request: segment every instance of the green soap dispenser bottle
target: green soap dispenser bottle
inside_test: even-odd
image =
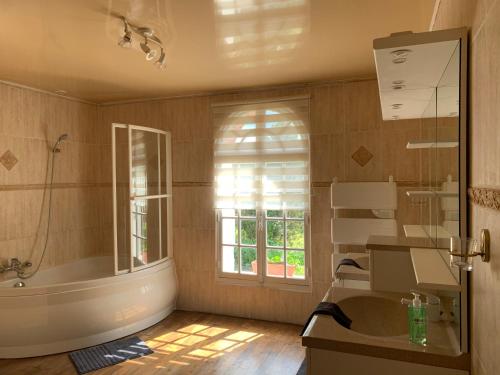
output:
[[[426,346],[427,340],[427,318],[426,309],[425,305],[421,302],[419,293],[411,292],[414,296],[414,300],[407,300],[403,299],[402,302],[408,304],[408,319],[409,337],[409,341],[415,344],[422,345]]]

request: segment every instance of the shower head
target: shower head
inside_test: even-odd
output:
[[[52,150],[53,153],[57,153],[61,151],[59,147],[58,146],[68,138],[68,134],[64,133],[65,134],[60,135],[55,144]]]

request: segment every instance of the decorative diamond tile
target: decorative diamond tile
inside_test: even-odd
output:
[[[0,162],[6,169],[10,171],[15,165],[18,161],[18,160],[10,150],[7,150],[0,158]]]
[[[373,154],[363,146],[361,146],[351,155],[352,159],[358,163],[361,167],[363,167],[373,158]]]

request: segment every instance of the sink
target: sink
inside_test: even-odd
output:
[[[402,304],[398,301],[386,298],[373,296],[356,296],[343,299],[337,302],[338,305],[342,310],[352,321],[351,330],[364,334],[374,336],[397,336],[408,334],[407,316],[407,306]]]

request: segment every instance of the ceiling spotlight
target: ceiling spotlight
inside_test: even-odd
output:
[[[155,63],[156,66],[160,69],[164,69],[166,66],[166,58],[165,53],[163,49],[162,47],[160,56],[159,58]]]
[[[130,48],[132,45],[132,34],[128,27],[128,24],[126,20],[124,19],[122,19],[124,23],[124,34],[118,43],[119,46],[125,48]]]
[[[391,50],[391,54],[396,58],[401,57],[407,57],[408,54],[412,52],[412,50],[408,49],[400,49],[392,51]]]
[[[400,58],[396,58],[391,61],[395,64],[398,64],[405,63],[407,59],[405,58],[407,57],[398,57]]]
[[[146,55],[146,60],[150,61],[154,59],[157,55],[157,51],[153,49],[150,48],[148,44],[148,38],[146,37],[144,42],[140,44],[142,50]]]
[[[143,38],[143,42],[140,43],[141,50],[145,53],[145,57],[147,61],[152,61],[159,57],[154,63],[158,68],[162,69],[166,66],[166,58],[163,44],[152,28],[139,26],[129,23],[125,17],[120,17],[124,26],[124,33],[118,43],[121,47],[125,47],[127,48],[132,47],[132,34],[135,34],[141,38]],[[154,47],[150,47],[152,43]]]

